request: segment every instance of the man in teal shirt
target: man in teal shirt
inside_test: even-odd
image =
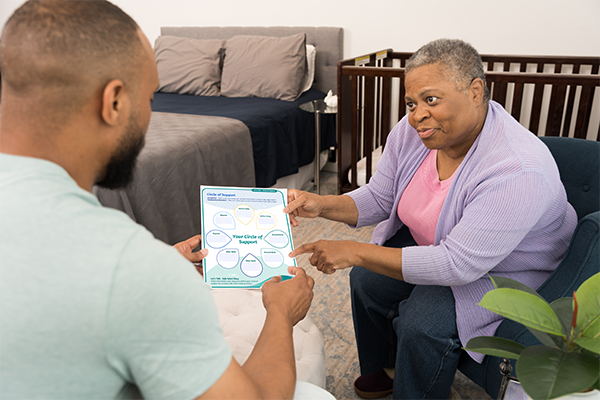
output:
[[[126,396],[130,386],[137,386],[144,398],[292,398],[296,373],[291,328],[309,311],[313,282],[300,268],[289,268],[294,278],[283,283],[276,277],[263,286],[263,300],[268,316],[250,359],[241,367],[233,358],[219,326],[215,304],[209,290],[189,260],[198,261],[204,254],[190,252],[199,243],[197,237],[175,246],[180,252],[154,239],[150,233],[120,212],[103,207],[90,192],[94,184],[112,188],[122,187],[130,181],[137,154],[142,148],[151,113],[150,103],[159,81],[151,45],[132,19],[118,8],[106,1],[29,1],[19,8],[5,25],[0,53],[1,85],[0,136],[0,398],[54,399],[115,398]]]

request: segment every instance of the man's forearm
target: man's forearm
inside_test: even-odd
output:
[[[292,335],[293,327],[287,316],[275,310],[268,313],[261,333],[251,354],[242,367],[244,370],[259,387],[264,398],[292,398],[295,390],[296,376],[295,359]]]

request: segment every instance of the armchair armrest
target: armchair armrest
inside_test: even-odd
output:
[[[600,271],[600,242],[599,238],[600,234],[600,211],[589,213],[579,221],[572,238],[567,252],[562,261],[553,273],[542,285],[537,291],[549,302],[556,300],[557,298],[571,296],[574,291],[587,279],[596,273]]]

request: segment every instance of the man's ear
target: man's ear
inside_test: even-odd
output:
[[[121,114],[123,114],[126,100],[124,85],[121,80],[116,79],[110,81],[104,88],[102,95],[102,101],[101,116],[105,123],[112,126],[113,125],[118,124]]]
[[[471,83],[469,87],[469,92],[471,95],[471,97],[475,103],[479,104],[483,103],[484,96],[485,90],[484,85],[485,85],[481,78],[475,78]]]

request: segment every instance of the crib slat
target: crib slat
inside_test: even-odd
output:
[[[357,169],[356,167],[358,159],[357,158],[357,150],[358,134],[357,134],[359,127],[358,122],[359,100],[358,77],[354,77],[352,81],[352,86],[351,90],[352,96],[352,118],[351,141],[351,170],[350,189],[352,190],[356,189],[357,185]]]
[[[552,92],[548,111],[548,115],[546,123],[546,129],[545,136],[560,136],[560,134],[565,98],[567,86],[565,85],[556,85],[551,88]]]
[[[530,121],[529,130],[538,136],[541,132],[538,132],[541,113],[542,102],[544,89],[544,85],[540,84],[536,84],[534,88],[533,102],[530,116]],[[542,73],[545,65],[541,62],[537,64],[537,73]]]
[[[382,120],[381,123],[381,140],[380,145],[385,146],[388,134],[390,130],[391,108],[391,91],[392,79],[388,77],[382,77],[382,107],[383,107],[381,115]],[[387,57],[384,61],[384,66],[388,67],[392,67],[392,59]],[[403,102],[401,97],[400,102]]]
[[[596,88],[594,85],[584,85],[582,88],[580,98],[579,105],[575,127],[574,137],[586,139],[591,116],[594,96]],[[591,70],[591,75],[598,75],[600,64],[593,64]],[[600,138],[597,133],[596,140],[598,141]]]
[[[549,104],[548,113],[546,120],[546,126],[544,136],[559,136],[560,134],[562,119],[562,114],[564,107],[564,99],[566,91],[566,85],[553,85],[549,87],[551,95]],[[562,65],[559,61],[554,64],[554,73],[559,74],[561,71]]]
[[[378,77],[375,80],[376,93],[375,100],[375,115],[374,120],[375,118],[374,129],[374,139],[373,137],[375,147],[379,146],[381,135],[381,124],[382,102],[381,92],[382,90],[382,78]]]
[[[507,83],[503,82],[496,82],[495,85],[495,96],[497,100],[495,100],[506,108],[507,92]]]
[[[570,136],[571,121],[574,107],[575,99],[576,85],[569,85],[569,94],[567,100],[567,104],[565,112],[564,131],[563,136],[568,137]],[[579,73],[579,65],[573,65],[573,73]]]
[[[490,94],[490,99],[493,100],[493,84],[492,80],[488,79],[486,79],[486,85]]]
[[[344,193],[349,184],[347,171],[348,172],[350,157],[352,122],[352,88],[351,83],[354,77],[342,74],[343,61],[338,64],[338,85],[337,89],[338,99],[337,128],[337,150],[336,155],[338,179],[338,194]]]
[[[535,134],[539,136],[539,127],[541,111],[541,103],[543,96],[544,85],[539,84],[534,85],[534,91],[532,107],[530,114],[530,119],[529,130]]]
[[[514,85],[513,96],[513,100],[511,114],[516,120],[520,120],[521,110],[522,106],[524,85],[523,83],[516,82]],[[519,72],[525,72],[527,67],[526,63],[520,63]]]
[[[405,79],[403,74],[400,78],[400,89],[399,93],[398,118],[399,120],[403,118],[404,117],[406,113],[405,96],[406,95],[405,88]]]
[[[363,156],[366,157],[366,182],[368,182],[371,176],[372,157],[375,117],[374,109],[375,97],[375,77],[365,77],[365,83],[364,106],[365,108],[364,117]]]
[[[505,81],[499,84],[498,90],[497,101],[501,104],[506,108],[507,100],[507,89],[508,85]],[[502,71],[509,71],[510,69],[510,62],[506,62],[502,64]],[[510,114],[510,110],[506,110],[509,112]]]
[[[585,139],[587,135],[587,131],[589,122],[589,117],[588,117],[591,112],[591,108],[593,97],[593,88],[589,86],[582,86],[581,94],[579,104],[575,129],[574,137],[579,138]]]

